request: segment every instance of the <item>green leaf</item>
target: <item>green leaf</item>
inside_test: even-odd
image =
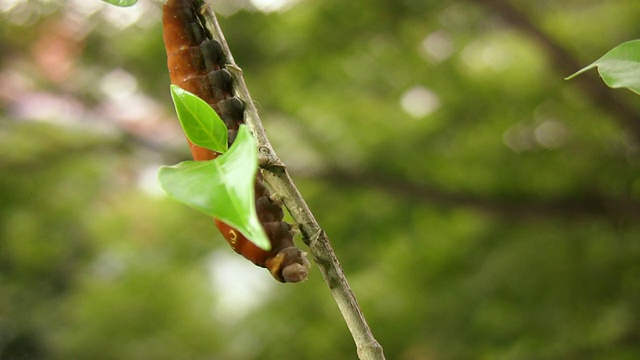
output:
[[[619,45],[608,52],[598,60],[565,79],[571,79],[584,72],[596,67],[605,84],[612,88],[627,88],[635,93],[640,95],[640,40],[634,40]]]
[[[160,185],[168,195],[183,203],[218,219],[230,225],[239,231],[253,243],[267,251],[270,247],[270,243],[258,219],[255,208],[254,189],[254,183],[257,170],[257,154],[255,141],[245,125],[241,125],[237,137],[229,151],[217,159],[208,161],[186,161],[174,166],[165,166],[160,168],[158,172],[158,181]]]
[[[171,85],[171,93],[179,120],[184,131],[191,142],[199,146],[221,153],[225,153],[228,149],[227,138],[228,134],[227,129],[224,123],[210,105],[195,95],[175,85]]]
[[[138,0],[101,0],[103,1],[116,6],[125,7],[131,6],[137,3]]]

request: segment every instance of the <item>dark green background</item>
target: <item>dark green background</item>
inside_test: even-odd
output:
[[[239,1],[218,2],[223,30],[262,115],[273,144],[332,242],[372,329],[389,359],[632,359],[640,358],[640,143],[640,98],[628,91],[606,89],[593,71],[569,82],[562,79],[622,42],[640,37],[640,17],[636,1],[571,0],[379,1],[301,0],[285,9],[264,14]],[[95,1],[0,1],[0,359],[354,359],[355,347],[318,270],[312,269],[310,281],[298,285],[280,284],[229,250],[209,218],[155,193],[154,172],[160,164],[173,164],[190,156],[171,107],[158,5],[147,0],[123,10]],[[400,104],[415,95],[414,105],[437,104],[416,117]]]

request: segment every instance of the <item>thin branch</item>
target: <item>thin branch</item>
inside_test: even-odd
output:
[[[508,0],[474,0],[500,16],[503,20],[538,42],[545,51],[560,74],[567,76],[589,64],[587,63],[580,63],[571,53],[538,27],[524,14],[512,6]],[[607,88],[594,73],[585,73],[574,79],[593,102],[603,109],[612,114],[621,126],[631,131],[636,141],[640,141],[640,114],[626,103],[620,100],[611,89]]]
[[[357,348],[359,359],[374,360],[384,359],[383,349],[374,337],[358,304],[327,236],[316,220],[288,174],[286,168],[273,149],[269,141],[242,75],[242,71],[235,63],[218,22],[210,5],[205,0],[201,0],[205,5],[202,12],[207,27],[214,38],[221,43],[229,64],[227,68],[234,77],[234,91],[245,103],[245,122],[250,128],[257,141],[260,155],[263,159],[261,163],[264,169],[263,174],[265,179],[282,200],[293,218],[300,226],[304,242],[308,245],[312,255],[329,287],[351,333]]]

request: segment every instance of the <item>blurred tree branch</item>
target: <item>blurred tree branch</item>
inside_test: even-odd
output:
[[[615,198],[601,193],[593,192],[581,196],[538,199],[526,195],[519,198],[513,198],[509,200],[496,197],[483,197],[474,194],[448,191],[434,186],[413,183],[401,178],[386,177],[378,172],[371,171],[359,172],[350,172],[339,170],[334,170],[323,174],[319,177],[339,187],[358,187],[375,188],[388,193],[417,201],[445,206],[460,207],[466,207],[498,215],[505,218],[558,217],[599,216],[607,216],[620,219],[640,219],[640,202],[629,198]]]

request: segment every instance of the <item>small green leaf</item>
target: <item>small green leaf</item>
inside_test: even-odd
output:
[[[584,72],[596,67],[605,84],[612,88],[627,88],[635,93],[640,95],[640,40],[634,40],[619,45],[608,52],[598,60],[570,76],[564,79],[569,80]]]
[[[179,120],[185,133],[191,142],[199,146],[221,153],[225,153],[228,149],[227,140],[228,135],[226,126],[210,105],[195,95],[175,85],[171,85],[171,93]]]
[[[240,125],[237,137],[229,151],[217,159],[208,161],[186,161],[174,166],[165,166],[160,168],[158,172],[158,181],[160,185],[168,195],[183,203],[218,219],[240,231],[245,237],[258,246],[266,250],[270,249],[270,243],[258,219],[255,208],[254,189],[254,183],[257,170],[257,154],[255,142],[246,125]]]
[[[101,0],[103,1],[116,6],[125,7],[131,6],[137,3],[138,0]]]

